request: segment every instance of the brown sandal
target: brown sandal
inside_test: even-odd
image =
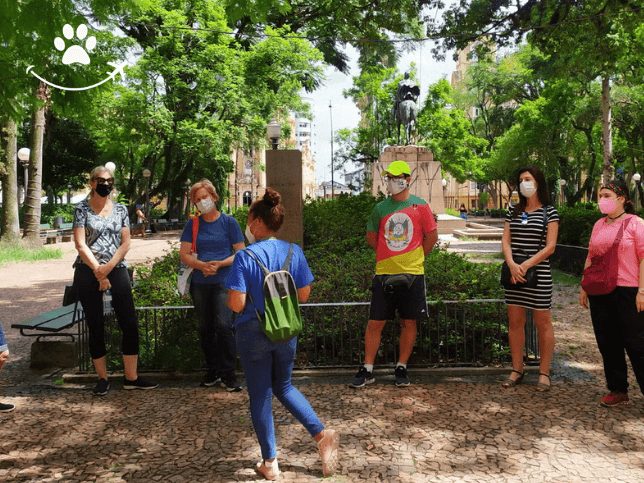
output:
[[[513,379],[509,376],[502,382],[502,386],[506,388],[514,387],[522,383],[525,373],[516,370],[512,370],[511,373],[516,373],[520,375],[517,379]]]
[[[543,382],[538,382],[536,387],[536,391],[541,392],[547,392],[551,390],[551,386],[550,383],[551,379],[549,374],[541,373],[539,373],[539,376],[544,376],[548,378],[549,382],[548,384],[542,383]]]

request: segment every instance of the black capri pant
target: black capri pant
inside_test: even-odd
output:
[[[90,267],[84,264],[80,264],[76,266],[73,285],[83,309],[88,330],[89,340],[89,348],[92,359],[100,359],[107,354],[105,343],[105,318],[103,314],[103,292],[99,290],[99,283]],[[112,302],[117,321],[122,332],[122,355],[139,355],[139,344],[138,321],[134,305],[129,275],[126,267],[120,267],[112,270],[108,277],[111,284]]]

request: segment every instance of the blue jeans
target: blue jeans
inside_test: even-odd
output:
[[[2,328],[1,321],[0,324],[0,352],[4,352],[8,350],[8,345]]]
[[[223,283],[207,284],[191,283],[190,292],[197,315],[200,322],[200,331],[201,347],[205,357],[208,370],[216,373],[221,376],[223,381],[228,382],[235,380],[235,367],[236,355],[235,338],[233,330],[232,311],[226,304],[228,292]]]
[[[251,417],[256,434],[260,444],[263,459],[270,459],[277,456],[272,408],[272,395],[274,394],[281,403],[307,430],[313,437],[325,429],[307,399],[292,385],[291,377],[297,343],[297,337],[286,342],[274,343],[262,333],[258,320],[252,319],[238,325],[235,330],[237,346],[239,350],[249,393]]]

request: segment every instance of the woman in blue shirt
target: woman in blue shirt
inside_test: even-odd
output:
[[[212,183],[205,178],[193,185],[190,191],[190,198],[200,211],[198,230],[196,243],[197,259],[191,253],[194,218],[188,221],[181,236],[180,255],[181,261],[194,269],[192,275],[190,286],[190,292],[200,324],[201,346],[206,360],[207,372],[201,386],[211,387],[219,383],[230,392],[242,390],[235,376],[236,349],[232,323],[232,311],[226,306],[227,290],[224,283],[236,252],[245,247],[243,236],[237,222],[233,217],[220,212],[215,204],[219,197]]]
[[[335,473],[338,462],[339,435],[333,430],[326,430],[308,401],[292,384],[291,377],[297,342],[296,337],[284,342],[271,342],[262,331],[254,307],[247,295],[251,295],[260,314],[264,312],[263,275],[258,263],[247,253],[241,252],[236,256],[226,284],[229,289],[227,304],[234,312],[241,312],[235,321],[236,340],[248,388],[252,422],[260,444],[263,461],[257,463],[256,471],[271,481],[279,476],[272,409],[272,397],[273,393],[289,412],[295,416],[317,442],[325,477]],[[264,197],[251,205],[246,229],[246,236],[251,244],[248,248],[270,272],[281,269],[288,255],[290,244],[273,237],[284,222],[284,210],[280,194],[267,187]],[[294,244],[289,270],[294,280],[300,303],[308,300],[313,277],[301,248]]]

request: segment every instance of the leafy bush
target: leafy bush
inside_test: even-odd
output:
[[[593,227],[596,222],[602,215],[594,204],[585,203],[578,206],[572,207],[559,207],[558,210],[560,220],[558,242],[560,244],[587,247],[589,242]]]
[[[460,214],[458,210],[451,208],[445,208],[445,213],[452,216],[459,217],[460,217]]]
[[[150,266],[143,264],[137,264],[134,266],[135,270],[135,283],[134,298],[135,306],[170,306],[191,305],[192,301],[188,298],[184,300],[177,291],[177,270],[180,264],[179,253],[178,247],[171,246],[164,256],[155,258]]]

